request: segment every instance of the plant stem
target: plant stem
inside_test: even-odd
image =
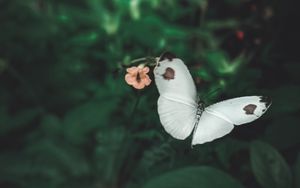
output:
[[[133,117],[140,101],[141,95],[140,96],[140,91],[137,91],[136,95],[137,99],[136,99],[131,113],[129,117],[130,117],[129,122]]]

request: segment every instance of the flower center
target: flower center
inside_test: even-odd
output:
[[[141,79],[139,71],[137,74],[136,80],[139,84],[141,80]]]

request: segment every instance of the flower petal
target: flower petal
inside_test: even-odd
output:
[[[135,87],[133,88],[139,89],[143,89],[145,86],[146,85],[141,82],[139,83],[137,82],[131,86]]]
[[[142,70],[143,73],[147,74],[149,71],[149,67],[144,67]]]
[[[150,85],[151,81],[152,81],[147,74],[146,76],[143,80],[142,78],[142,82],[147,86]]]
[[[127,84],[132,85],[136,83],[137,83],[136,78],[136,76],[132,76],[134,75],[128,73],[128,74],[125,75],[125,82],[126,80]]]
[[[126,69],[126,70],[128,73],[135,74],[138,72],[139,68],[134,66],[132,67]]]

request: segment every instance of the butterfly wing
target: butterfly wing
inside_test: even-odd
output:
[[[209,113],[206,111],[204,111],[201,116],[198,125],[196,125],[192,140],[192,145],[201,144],[212,141],[225,135],[232,131],[233,127],[234,128],[233,124],[219,117]]]
[[[161,96],[190,105],[197,106],[196,99],[197,101],[197,94],[195,85],[191,75],[188,69],[181,59],[177,58],[172,54],[166,51],[158,60],[157,65],[154,69],[155,82],[159,92]]]
[[[161,123],[166,131],[175,138],[180,139],[184,139],[189,136],[193,129],[194,128],[197,108],[197,101],[196,103],[197,96],[196,89],[192,78],[186,66],[181,59],[177,58],[172,54],[166,51],[157,61],[157,65],[154,70],[155,82],[159,92],[160,96],[158,102],[158,112],[160,119]]]
[[[227,100],[217,103],[207,107],[201,116],[198,124],[195,129],[192,141],[192,145],[205,143],[221,137],[229,133],[233,129],[234,125],[239,125],[251,122],[257,119],[264,114],[271,104],[271,100],[269,98],[260,96],[246,96]]]
[[[206,108],[206,111],[227,121],[235,125],[239,125],[251,122],[257,119],[264,114],[271,104],[271,100],[267,97],[261,96],[247,96],[243,97],[235,98],[223,101],[212,105]]]
[[[182,140],[189,136],[191,133],[194,127],[196,120],[196,108],[193,106],[188,105],[175,101],[165,98],[161,95],[158,100],[158,111],[161,123],[163,126],[166,132],[173,136],[174,138]]]

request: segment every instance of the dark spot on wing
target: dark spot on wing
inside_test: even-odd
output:
[[[172,68],[168,67],[167,67],[164,74],[162,75],[164,79],[168,80],[173,79],[174,79],[175,75],[175,72]]]
[[[176,59],[176,56],[170,52],[164,52],[160,57],[158,62],[160,62],[167,59],[170,61],[174,59],[175,57]]]
[[[254,114],[254,112],[257,107],[257,106],[253,104],[249,104],[247,105],[243,108],[243,109],[247,115]]]
[[[270,106],[272,102],[271,98],[266,96],[261,96],[260,99],[259,103],[260,102],[261,102],[265,104],[266,108]]]

